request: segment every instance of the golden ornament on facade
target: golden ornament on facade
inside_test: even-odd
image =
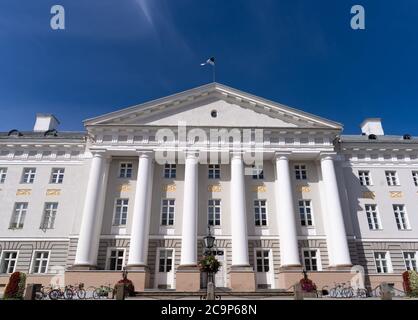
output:
[[[56,196],[60,195],[60,191],[62,190],[58,189],[47,189],[46,194],[48,196]]]
[[[375,193],[371,191],[366,191],[364,192],[363,193],[363,198],[370,199],[375,199]]]
[[[258,185],[260,186],[253,186],[252,191],[255,192],[266,192],[266,186],[262,185]]]
[[[208,191],[211,192],[221,192],[221,186],[219,185],[209,185],[208,187]]]
[[[298,191],[304,193],[310,192],[310,187],[308,186],[298,186]]]
[[[390,193],[390,197],[393,198],[402,198],[403,196],[402,192],[400,191],[391,191]]]
[[[18,196],[23,195],[30,195],[31,193],[31,189],[17,189],[16,195]]]
[[[127,192],[131,190],[130,185],[126,184],[119,186],[119,191],[123,192]]]
[[[169,185],[164,185],[163,187],[163,191],[168,192],[172,192],[176,191],[176,186],[175,184],[171,184]]]

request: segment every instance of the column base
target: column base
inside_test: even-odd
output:
[[[196,265],[180,265],[176,271],[176,291],[185,292],[196,292],[200,290],[200,271]]]
[[[96,270],[99,268],[95,265],[85,264],[75,264],[70,267],[69,268],[70,271],[83,271]]]
[[[345,265],[340,265],[330,266],[325,269],[328,271],[351,271],[351,268],[354,266],[351,264],[347,264]]]
[[[146,287],[147,288],[150,288],[150,271],[148,266],[146,265],[141,264],[139,265],[127,265],[126,268],[128,275],[127,274],[128,279],[132,281],[135,287],[135,291],[144,291]]]
[[[279,272],[293,271],[295,272],[299,271],[302,275],[303,268],[302,265],[298,264],[294,264],[296,265],[284,265],[279,267]]]
[[[242,292],[255,292],[256,288],[255,274],[253,268],[248,265],[246,266],[232,266],[229,273],[230,279],[230,286],[233,291]]]

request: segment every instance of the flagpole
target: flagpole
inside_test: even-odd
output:
[[[216,65],[217,64],[213,65],[213,82],[216,82]]]

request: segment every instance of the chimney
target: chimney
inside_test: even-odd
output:
[[[379,118],[367,118],[360,125],[362,133],[368,136],[372,134],[377,136],[382,135],[384,135],[383,127],[382,126],[381,119]]]
[[[36,121],[33,130],[35,132],[45,132],[49,130],[56,129],[57,127],[60,123],[56,117],[54,115],[50,114],[42,114],[38,113],[37,115],[36,113]]]

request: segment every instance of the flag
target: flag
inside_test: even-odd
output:
[[[201,66],[206,66],[204,65],[211,64],[209,65],[215,66],[215,59],[216,58],[213,57],[209,58],[206,62],[202,63],[201,62]]]

